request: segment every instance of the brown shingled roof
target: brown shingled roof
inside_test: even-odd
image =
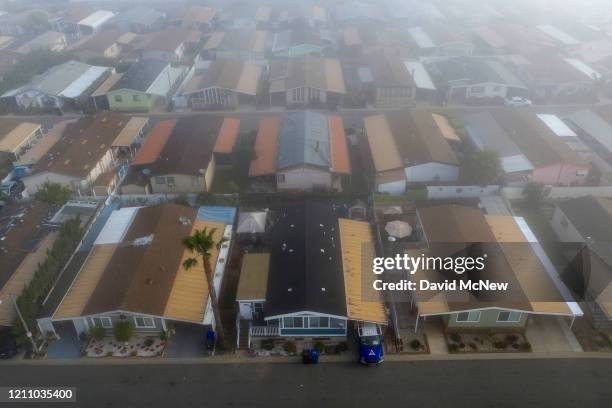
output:
[[[155,315],[163,315],[176,276],[184,249],[181,240],[190,234],[191,226],[196,217],[197,209],[173,204],[146,207],[139,209],[122,242],[116,249],[105,269],[100,281],[83,310],[82,315],[87,315],[119,310]],[[151,243],[139,246],[134,244],[135,239],[152,235]],[[182,216],[191,222],[184,224],[179,221]]]
[[[102,158],[110,148],[112,143],[128,121],[128,117],[118,113],[104,110],[93,117],[82,117],[77,121],[66,126],[60,139],[33,167],[33,173],[47,171],[77,177],[86,177],[92,169]]]
[[[390,112],[386,114],[387,120],[395,140],[400,156],[411,165],[433,162],[443,163],[453,165],[458,165],[458,161],[453,151],[444,136],[441,132],[434,119],[431,112],[419,110],[421,111],[399,112]]]

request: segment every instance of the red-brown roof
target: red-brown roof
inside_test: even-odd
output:
[[[338,116],[329,116],[328,123],[330,135],[331,157],[332,172],[342,174],[351,174],[351,166],[349,153],[345,131],[342,117]]]
[[[240,128],[240,119],[236,118],[224,118],[219,134],[214,147],[213,152],[216,153],[228,154],[232,153],[234,146],[237,140]]]
[[[150,132],[144,144],[137,153],[132,162],[132,165],[140,165],[153,163],[158,159],[172,132],[178,120],[165,120],[157,123]]]
[[[249,176],[253,177],[276,174],[276,159],[278,148],[278,144],[280,125],[280,117],[265,117],[260,119],[259,129],[256,137],[255,150],[256,156],[255,160],[251,161],[249,172]]]

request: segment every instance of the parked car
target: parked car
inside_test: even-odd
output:
[[[11,331],[7,329],[0,332],[0,358],[6,359],[14,357],[18,352],[18,347],[16,341],[14,337],[10,332]]]
[[[361,323],[357,328],[357,334],[359,350],[359,362],[365,365],[378,365],[382,363],[384,359],[384,351],[381,332],[378,325],[370,323]]]
[[[515,96],[517,97],[507,98],[504,101],[505,106],[514,107],[524,107],[531,106],[532,104],[531,100],[527,99],[527,98]]]

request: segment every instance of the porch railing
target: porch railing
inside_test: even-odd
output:
[[[279,336],[279,330],[278,326],[252,326],[250,329],[250,335],[253,337],[262,337]]]

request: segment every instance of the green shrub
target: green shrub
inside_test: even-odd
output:
[[[161,331],[159,336],[160,340],[165,341],[167,338],[167,332],[165,331]]]
[[[340,342],[336,347],[336,351],[339,353],[345,352],[348,350],[348,346],[347,342]]]
[[[461,342],[462,339],[460,334],[456,332],[449,334],[450,339],[454,342],[457,343]]]
[[[154,341],[154,339],[149,337],[150,338],[146,338],[144,342],[144,346],[147,347],[151,347],[153,345]]]
[[[104,328],[96,326],[90,328],[90,336],[96,340],[102,340],[102,337],[103,339],[105,335],[105,331]]]
[[[272,339],[263,339],[261,343],[261,348],[265,350],[269,351],[273,350],[274,346],[274,340]]]
[[[454,343],[448,345],[449,352],[453,353],[457,353],[459,351],[459,347],[458,344]]]
[[[493,342],[493,346],[497,349],[505,349],[507,345],[504,341],[500,340],[496,340]]]
[[[132,336],[133,332],[133,327],[129,322],[125,321],[121,321],[115,325],[114,330],[113,329],[115,339],[120,342],[126,342],[130,340]]]
[[[411,348],[414,350],[420,350],[421,346],[421,342],[417,339],[413,339],[410,343]]]
[[[294,342],[290,340],[288,340],[284,343],[283,347],[285,351],[289,354],[295,354],[297,350],[296,346]]]
[[[514,334],[509,334],[505,336],[505,340],[508,345],[509,345],[518,341],[519,337],[518,335]]]
[[[325,347],[324,343],[320,341],[316,341],[318,342],[315,342],[313,348],[317,350],[320,354],[321,353],[324,351]]]

